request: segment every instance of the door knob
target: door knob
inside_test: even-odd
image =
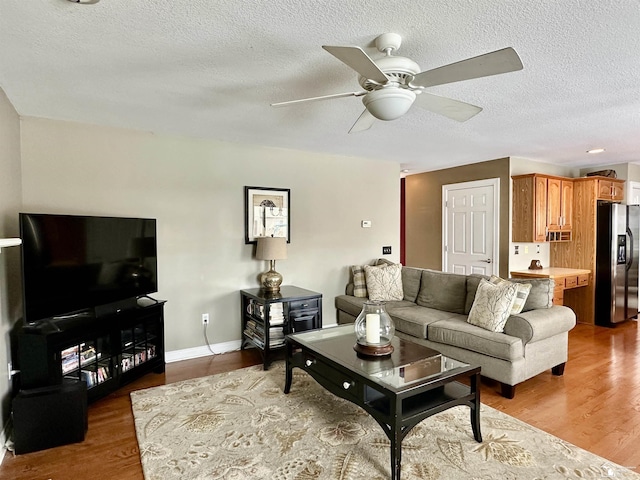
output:
[[[478,261],[484,262],[489,264],[493,262],[492,261],[489,257],[489,259],[484,260],[480,260]]]

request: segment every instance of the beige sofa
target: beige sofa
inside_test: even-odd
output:
[[[568,331],[575,327],[576,319],[574,312],[568,307],[552,305],[554,284],[552,279],[511,279],[533,284],[522,313],[509,316],[503,333],[496,333],[468,323],[467,319],[481,278],[488,278],[478,275],[462,275],[403,266],[401,271],[404,300],[386,302],[386,309],[394,321],[397,336],[410,339],[439,351],[447,356],[464,362],[482,366],[482,375],[500,382],[503,397],[514,398],[516,385],[549,369],[556,375],[562,375],[568,356]],[[354,286],[351,279],[344,295],[335,297],[338,324],[353,323],[368,299],[353,296]]]

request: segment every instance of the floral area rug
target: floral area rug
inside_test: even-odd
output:
[[[291,393],[284,395],[284,363],[278,362],[265,372],[258,366],[133,392],[131,397],[142,464],[146,480],[195,479],[350,480],[354,479],[385,480],[390,478],[390,443],[380,427],[364,410],[327,392],[303,371],[295,368]],[[473,440],[468,407],[456,407],[427,419],[414,428],[402,442],[402,480],[471,479],[477,480],[566,479],[640,479],[640,475],[579,448],[483,404],[481,412],[482,444]]]

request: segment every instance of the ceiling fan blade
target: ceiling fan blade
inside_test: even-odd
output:
[[[503,49],[471,58],[417,74],[411,82],[411,86],[418,86],[427,87],[494,75],[515,71],[523,69],[523,65],[518,55],[513,48],[509,47]]]
[[[449,98],[423,92],[416,97],[416,103],[421,107],[434,113],[439,114],[460,122],[468,120],[482,111],[483,108]]]
[[[275,107],[286,106],[300,103],[316,101],[338,98],[353,96],[357,97],[364,95],[369,92],[364,91],[360,92],[350,92],[313,97],[295,100],[275,103],[272,103],[271,106]]]
[[[364,77],[382,84],[387,82],[388,78],[385,74],[366,53],[360,47],[354,46],[325,46],[323,48],[348,66]]]
[[[372,127],[376,120],[376,119],[366,108],[351,128],[348,133],[354,133],[367,130]]]

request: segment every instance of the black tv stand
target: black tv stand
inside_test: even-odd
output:
[[[138,306],[143,306],[141,307],[147,306],[154,305],[159,303],[159,300],[155,299],[152,297],[148,295],[142,295],[137,297],[137,302]]]
[[[27,324],[17,325],[12,332],[12,352],[14,365],[20,372],[14,385],[20,390],[30,389],[62,384],[63,379],[84,380],[87,384],[87,397],[90,402],[109,394],[124,384],[150,372],[162,373],[165,369],[164,350],[164,320],[163,313],[165,301],[157,301],[141,307],[133,297],[134,307],[129,309],[117,309],[99,316],[94,314],[75,316],[62,316],[58,321],[40,322],[39,329]]]

